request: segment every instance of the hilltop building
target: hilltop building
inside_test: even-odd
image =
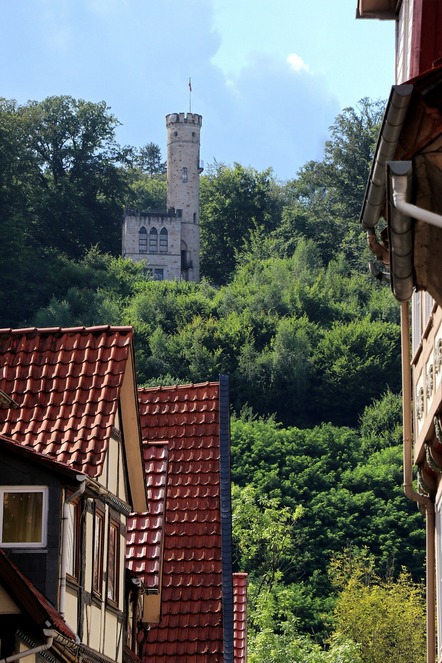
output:
[[[200,159],[200,132],[202,124],[202,116],[191,113],[174,113],[166,116],[167,138],[167,210],[160,211],[154,210],[141,212],[132,210],[126,210],[123,218],[122,255],[136,262],[143,262],[155,280],[182,280],[199,282],[199,250],[200,240],[199,217],[199,176],[202,171]]]

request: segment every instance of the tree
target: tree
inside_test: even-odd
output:
[[[151,142],[140,148],[136,153],[135,162],[141,170],[144,173],[152,178],[156,176],[163,175],[166,171],[166,163],[162,161],[161,148],[156,144]]]
[[[16,113],[23,127],[23,150],[32,158],[32,189],[27,203],[34,211],[33,237],[39,247],[51,247],[72,257],[80,257],[86,249],[96,244],[104,251],[118,252],[121,240],[120,219],[127,185],[125,172],[120,166],[130,157],[130,150],[121,149],[115,141],[115,130],[118,122],[104,102],[94,103],[74,99],[68,96],[53,96],[41,102],[32,101],[17,109]]]
[[[361,257],[368,254],[364,234],[358,223],[360,211],[384,107],[384,102],[373,102],[364,97],[355,108],[346,108],[338,115],[330,129],[331,137],[326,141],[323,161],[311,161],[301,168],[297,177],[286,185],[286,195],[290,200],[284,209],[281,226],[276,232],[282,251],[291,254],[300,236],[315,240],[325,264],[339,254],[344,256],[348,264],[359,271],[367,262]]]
[[[260,173],[252,168],[245,168],[237,163],[232,167],[215,163],[201,179],[200,188],[201,252],[201,273],[215,284],[220,285],[227,283],[234,269],[236,262],[235,252],[240,252],[249,231],[257,227],[263,227],[268,233],[277,226],[280,218],[280,203],[275,191],[276,186],[273,175],[270,169]]]
[[[372,560],[365,554],[355,555],[348,549],[344,555],[333,560],[331,571],[335,585],[340,590],[335,609],[335,628],[337,632],[360,644],[362,663],[422,663],[425,659],[426,646],[425,631],[425,603],[423,586],[415,584],[404,570],[397,580],[389,577],[384,580],[374,572]]]

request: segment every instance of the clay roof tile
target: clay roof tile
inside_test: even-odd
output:
[[[14,438],[17,443],[33,448],[94,477],[101,474],[108,443],[116,415],[119,396],[133,334],[132,327],[90,327],[0,330],[0,388],[16,401],[19,407],[15,410],[0,410],[0,433]]]

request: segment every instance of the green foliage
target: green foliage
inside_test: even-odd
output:
[[[282,507],[288,507],[292,510],[302,506],[302,513],[295,525],[294,539],[299,545],[294,556],[295,565],[284,570],[284,583],[303,583],[308,597],[323,597],[308,616],[302,616],[301,628],[312,627],[316,630],[324,628],[325,602],[332,589],[327,578],[327,565],[332,556],[338,554],[349,542],[360,547],[367,545],[375,557],[379,571],[406,566],[419,580],[423,572],[425,537],[423,519],[410,501],[406,499],[402,487],[401,446],[388,447],[365,457],[361,450],[361,439],[356,431],[325,425],[308,430],[293,428],[283,428],[273,420],[255,419],[245,416],[232,421],[232,478],[240,486],[254,486],[258,495],[277,499]]]
[[[360,644],[361,659],[363,663],[392,663],[399,660],[404,663],[422,663],[425,659],[426,646],[425,631],[425,604],[423,587],[414,583],[407,572],[403,571],[397,579],[389,578],[382,580],[374,571],[372,561],[366,556],[356,558],[347,550],[343,556],[332,561],[331,569],[340,589],[335,610],[335,627],[337,632]]]
[[[344,255],[348,265],[360,270],[365,261],[361,261],[362,254],[367,251],[364,234],[358,223],[359,214],[375,146],[383,110],[384,103],[362,99],[356,109],[346,108],[338,115],[330,129],[331,135],[325,146],[324,157],[321,162],[309,161],[300,171],[296,179],[287,184],[288,203],[284,209],[281,225],[276,233],[282,251],[290,255],[300,237],[313,238],[326,264],[338,254]]]
[[[136,151],[135,162],[142,172],[147,174],[152,178],[166,173],[166,163],[162,161],[161,150],[159,146],[151,142],[142,147]]]
[[[264,587],[271,588],[282,578],[287,569],[287,565],[294,564],[295,543],[294,538],[294,525],[301,515],[302,511],[301,506],[292,511],[289,507],[282,506],[279,499],[256,495],[257,491],[251,484],[242,488],[232,485],[232,534],[238,556],[237,564],[243,570],[259,579],[257,591],[257,596]]]
[[[200,186],[201,259],[201,273],[216,285],[226,284],[234,269],[236,261],[235,254],[242,249],[243,242],[251,229],[263,227],[267,231],[275,228],[280,218],[280,202],[275,192],[275,181],[271,171],[267,170],[261,173],[251,168],[245,168],[238,163],[231,167],[215,163],[201,179]]]

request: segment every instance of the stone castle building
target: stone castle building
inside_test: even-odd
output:
[[[199,176],[202,171],[200,164],[200,132],[202,124],[202,116],[191,113],[174,113],[166,116],[167,138],[167,210],[142,212],[126,210],[123,220],[122,255],[136,262],[143,262],[155,280],[183,280],[199,282],[199,247],[200,243],[199,214]]]

